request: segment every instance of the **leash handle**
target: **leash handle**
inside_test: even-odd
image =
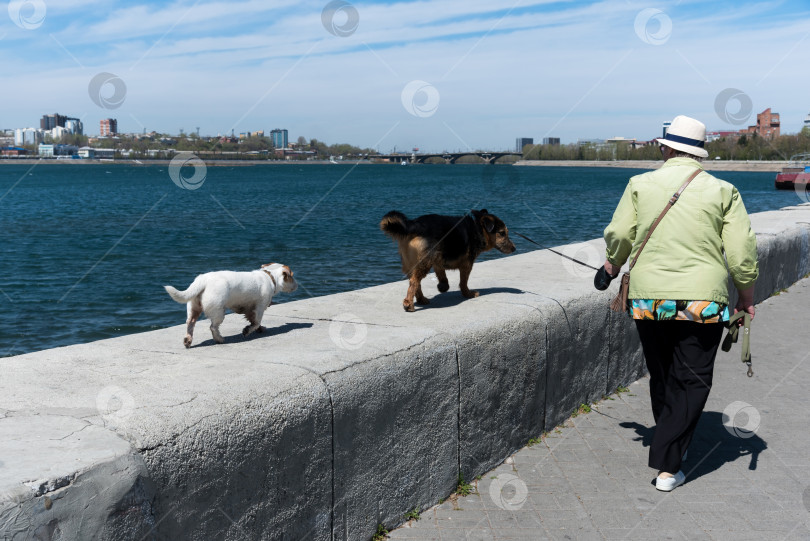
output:
[[[743,336],[741,354],[741,361],[748,366],[747,377],[753,377],[752,360],[750,350],[750,328],[752,320],[751,315],[747,312],[743,311],[739,311],[730,318],[726,325],[730,329],[722,345],[722,350],[727,352],[730,351],[732,343],[737,343],[740,331],[739,320],[743,320],[742,330]]]
[[[744,318],[742,350],[741,357],[744,363],[748,365],[747,377],[753,377],[752,363],[750,349],[750,333],[751,315],[745,312]]]

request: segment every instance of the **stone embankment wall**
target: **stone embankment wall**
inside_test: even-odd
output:
[[[565,420],[580,404],[594,401],[644,374],[636,333],[627,317],[610,312],[607,305],[617,286],[600,293],[592,288],[592,271],[544,250],[476,264],[470,283],[482,296],[463,301],[451,272],[451,292],[439,295],[430,276],[423,283],[433,303],[410,314],[402,310],[405,282],[273,306],[265,315],[266,333],[242,339],[243,319],[231,315],[221,328],[227,344],[214,345],[205,323],[198,325],[194,348],[183,349],[184,326],[3,359],[0,399],[0,539],[199,539],[368,540],[380,522],[390,527],[402,522],[406,512],[431,506],[454,491],[461,473],[467,480],[492,468],[529,440]],[[754,215],[762,272],[756,295],[758,302],[810,272],[810,205]],[[558,249],[597,266],[602,262],[603,243],[597,240]],[[177,307],[178,323],[184,318],[184,309]]]

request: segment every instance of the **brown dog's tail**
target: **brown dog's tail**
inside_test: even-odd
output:
[[[405,215],[398,211],[391,211],[382,218],[380,225],[380,229],[387,235],[397,240],[408,237],[408,225],[409,221]]]

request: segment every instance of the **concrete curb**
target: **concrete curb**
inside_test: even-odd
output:
[[[428,508],[454,490],[460,473],[468,480],[487,471],[532,438],[566,420],[573,410],[637,379],[645,371],[631,320],[606,308],[617,286],[600,293],[591,288],[592,274],[545,250],[477,264],[470,281],[482,296],[464,301],[457,289],[457,273],[450,273],[451,291],[438,296],[429,276],[423,286],[432,303],[410,315],[401,309],[405,281],[275,306],[265,314],[266,333],[246,340],[241,337],[242,318],[229,315],[221,329],[227,344],[215,346],[203,324],[191,349],[182,348],[183,326],[3,359],[4,393],[0,394],[0,539],[243,539],[369,539],[379,523],[391,527],[403,522],[406,511]],[[758,302],[810,273],[810,205],[753,215],[762,271],[757,292]],[[564,252],[599,266],[605,246],[596,240],[560,248]]]

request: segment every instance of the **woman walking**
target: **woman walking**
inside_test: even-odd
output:
[[[686,181],[697,172],[649,238],[631,273],[628,308],[637,328],[650,378],[650,395],[656,427],[649,453],[649,466],[659,471],[655,487],[670,492],[686,480],[681,464],[711,389],[714,362],[724,326],[729,319],[727,282],[729,272],[738,292],[738,300],[734,312],[745,311],[754,316],[754,285],[758,275],[756,239],[740,195],[734,186],[705,172],[697,159],[709,156],[704,148],[705,126],[697,120],[679,115],[673,120],[666,136],[658,140],[665,162],[660,169],[631,178],[604,234],[607,245],[604,269],[611,276],[616,276],[624,263],[637,254],[653,223],[672,197]]]

